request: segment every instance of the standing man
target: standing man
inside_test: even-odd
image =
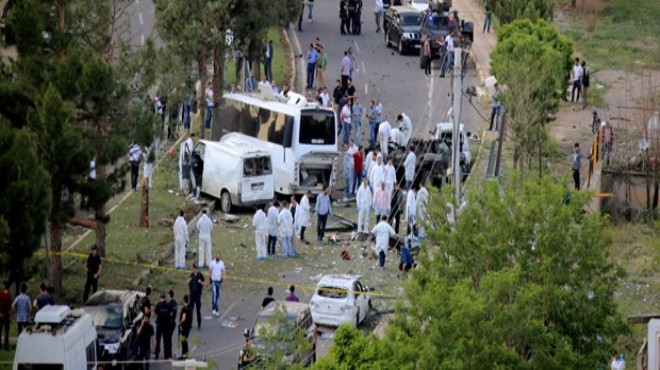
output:
[[[429,195],[428,191],[425,186],[425,179],[422,179],[419,183],[419,189],[417,192],[416,201],[416,205],[417,219],[420,223],[419,231],[421,236],[425,236],[424,229],[424,223],[426,215],[428,209],[429,199]]]
[[[148,313],[142,316],[143,317],[140,325],[137,330],[138,344],[138,361],[144,361],[142,368],[145,370],[149,370],[149,363],[151,355],[151,350],[154,340],[154,331],[153,327],[150,323],[150,314]]]
[[[188,337],[190,333],[192,326],[192,310],[189,304],[189,299],[188,295],[184,295],[183,300],[183,306],[180,313],[179,322],[179,337],[181,345],[182,350],[181,354],[183,357],[187,357],[188,351]]]
[[[175,250],[175,268],[178,270],[185,269],[185,256],[187,244],[189,243],[189,237],[187,224],[184,217],[184,211],[180,209],[179,214],[174,223],[173,227]]]
[[[268,239],[268,256],[276,256],[276,247],[278,231],[278,222],[277,222],[279,214],[279,202],[275,201],[268,210],[267,215]]]
[[[352,193],[355,194],[358,190],[359,186],[361,185],[363,176],[364,168],[364,148],[361,146],[359,146],[357,151],[353,155],[353,167],[354,171],[353,182],[353,188]]]
[[[205,91],[206,105],[207,110],[206,111],[205,124],[205,128],[210,129],[213,117],[214,100],[214,92],[212,88],[212,81],[207,82],[207,87]]]
[[[383,182],[389,196],[393,193],[394,185],[397,181],[396,174],[396,170],[393,165],[393,161],[391,157],[387,159],[387,163],[384,168]],[[388,204],[390,199],[388,196]]]
[[[362,183],[357,192],[356,199],[356,204],[358,211],[357,232],[360,233],[365,233],[365,234],[369,232],[369,214],[372,207],[372,194],[370,188],[369,188],[367,179],[366,178],[362,180]]]
[[[347,11],[348,4],[348,0],[341,0],[340,3],[339,18],[340,16],[340,29],[341,35],[345,35],[349,32],[348,15],[348,9]]]
[[[349,152],[347,143],[342,146],[344,151],[343,158],[343,173],[345,182],[344,195],[343,201],[346,202],[351,195],[352,189],[352,182],[354,173],[353,164],[353,155]]]
[[[404,205],[404,201],[403,196],[398,183],[395,186],[394,191],[391,197],[390,208],[390,214],[389,218],[390,222],[394,229],[397,235],[399,234],[400,222],[400,217],[402,209]]]
[[[307,55],[307,89],[313,89],[315,73],[316,71],[316,64],[318,53],[313,43],[311,43],[308,50]]]
[[[494,86],[494,91],[491,97],[491,115],[490,122],[489,131],[497,130],[500,115],[501,105],[499,101],[499,97],[501,94],[501,90],[497,82]]]
[[[384,269],[386,254],[389,248],[389,236],[396,236],[394,229],[387,222],[387,216],[383,216],[376,226],[372,229],[372,233],[376,236],[376,240],[375,251],[378,253],[380,270],[383,271]]]
[[[163,348],[166,348],[167,336],[168,328],[170,324],[170,309],[168,304],[166,300],[166,295],[161,293],[159,301],[156,305],[154,310],[156,317],[156,332],[155,359],[158,359],[160,353],[161,345],[161,339],[163,343]],[[168,350],[165,350],[166,355]],[[170,340],[170,346],[171,344],[171,338]]]
[[[340,119],[342,123],[343,129],[343,144],[346,146],[350,137],[352,118],[351,108],[349,103],[345,103],[341,109]]]
[[[16,314],[17,332],[20,335],[24,328],[26,328],[29,322],[31,305],[30,297],[27,293],[27,285],[24,283],[22,283],[20,289],[20,293],[15,299],[12,306]]]
[[[364,107],[359,101],[358,97],[356,95],[353,99],[352,110],[352,122],[354,126],[355,130],[355,141],[359,147],[362,145],[361,119],[364,113]],[[359,186],[356,183],[355,187]]]
[[[212,298],[212,308],[213,316],[219,316],[219,302],[221,298],[221,285],[223,281],[223,277],[225,272],[225,266],[224,262],[220,258],[220,252],[216,252],[214,260],[209,263],[209,274],[211,282]]]
[[[405,211],[407,224],[407,231],[406,236],[411,234],[415,235],[417,234],[416,221],[417,206],[416,205],[416,188],[411,188],[407,193],[406,207]]]
[[[383,0],[375,0],[375,21],[377,28],[376,33],[379,33],[381,29],[381,20],[384,9],[384,7]]]
[[[325,76],[325,72],[327,67],[328,59],[327,55],[323,46],[317,44],[316,46],[318,53],[316,61],[316,70],[318,81],[318,85],[322,88],[326,88]],[[312,6],[314,5],[309,5]],[[326,94],[327,96],[327,91]]]
[[[191,310],[191,314],[193,307],[197,313],[197,317],[198,329],[201,329],[201,300],[204,282],[204,277],[202,273],[198,271],[198,266],[195,262],[193,265],[193,270],[189,277],[188,283],[189,287],[190,300]],[[192,319],[192,313],[191,315],[191,321]]]
[[[324,237],[326,224],[327,224],[328,215],[332,215],[332,211],[330,195],[330,190],[328,186],[324,185],[323,190],[317,197],[316,205],[315,209],[317,216],[317,239],[319,243],[322,243]]]
[[[372,165],[369,174],[369,182],[371,189],[375,192],[377,188],[383,184],[384,174],[384,167],[382,161],[382,155],[377,155],[376,163]]]
[[[368,116],[369,121],[370,135],[370,147],[373,151],[376,145],[377,134],[379,130],[379,126],[381,121],[381,115],[376,100],[371,100],[370,105]]]
[[[139,168],[139,164],[142,154],[140,146],[137,142],[133,141],[129,148],[128,158],[129,160],[131,176],[131,183],[132,191],[135,192],[137,191],[137,184]]]
[[[163,340],[164,350],[164,358],[169,360],[172,356],[172,337],[174,330],[176,327],[177,311],[178,309],[176,300],[174,298],[174,292],[170,289],[167,295],[166,301],[168,309],[169,323],[166,327],[165,335]]]
[[[344,57],[343,57],[340,65],[341,85],[343,89],[343,91],[346,91],[348,87],[348,79],[350,78],[351,72],[351,60],[349,56],[348,50],[345,50],[344,53]]]
[[[314,0],[307,0],[308,4],[308,19],[309,23],[313,23],[313,14]]]
[[[454,36],[453,32],[449,32],[445,38],[444,43],[445,48],[444,63],[442,64],[442,68],[440,78],[444,78],[447,70],[451,71],[453,67],[454,42]]]
[[[374,191],[374,198],[373,203],[375,210],[377,223],[383,218],[387,219],[387,214],[389,213],[390,201],[390,194],[387,189],[384,182]]]
[[[293,219],[291,212],[287,206],[286,201],[283,201],[280,208],[277,220],[281,242],[282,248],[282,257],[286,258],[289,257],[294,257],[292,249]]]
[[[581,151],[578,143],[576,142],[574,145],[574,152],[572,158],[572,165],[574,185],[576,190],[580,190],[580,169],[581,165],[580,161],[581,157]]]
[[[84,290],[83,298],[83,302],[86,302],[91,288],[93,295],[98,289],[98,282],[100,274],[102,267],[101,265],[102,263],[100,255],[98,253],[98,249],[96,243],[91,247],[91,251],[87,259],[85,268],[86,272],[86,280]]]
[[[268,81],[273,81],[272,67],[273,51],[274,53],[273,47],[272,40],[271,40],[267,38],[264,52],[265,53],[264,66],[264,74],[265,74]]]
[[[2,344],[2,335],[4,331],[4,344],[3,348],[9,352],[9,336],[10,314],[12,307],[12,299],[10,291],[10,287],[11,285],[9,281],[4,281],[4,289],[0,293],[0,344]]]
[[[294,285],[290,285],[289,290],[289,294],[286,296],[285,301],[294,302],[299,302],[299,299],[295,293],[295,287]]]
[[[55,303],[54,302],[51,296],[48,291],[48,288],[44,282],[40,286],[40,292],[35,299],[33,303],[33,306],[36,311],[38,311],[42,308],[48,305],[52,305]]]
[[[391,134],[392,127],[388,121],[385,121],[380,123],[378,130],[378,134],[380,146],[380,150],[384,158],[388,158],[388,145]]]
[[[196,227],[199,233],[199,261],[198,265],[203,269],[205,261],[208,264],[211,260],[212,253],[211,232],[214,226],[213,222],[207,214],[207,210],[203,208],[202,214],[198,220]]]
[[[610,122],[611,120],[611,114],[604,124],[601,128],[602,134],[602,142],[601,146],[604,155],[603,156],[606,160],[607,165],[611,164],[610,163],[610,158],[612,150],[613,144],[614,135],[613,128]]]
[[[297,27],[299,32],[303,32],[302,25],[303,16],[305,5],[305,0],[302,0],[301,3],[301,7],[298,20],[298,27]]]
[[[305,238],[305,231],[311,224],[310,212],[311,208],[309,200],[311,196],[311,191],[308,189],[302,197],[296,212],[296,222],[300,228],[300,241],[308,245],[310,244]]]
[[[485,33],[487,32],[490,33],[491,22],[492,16],[492,12],[488,4],[486,2],[485,7],[485,16],[483,30],[482,32]]]
[[[300,227],[296,221],[298,218],[298,203],[294,194],[290,198],[290,203],[289,210],[292,216],[292,222],[291,226],[292,230],[291,243],[291,257],[297,257],[298,238]]]
[[[572,84],[573,84],[571,92],[571,102],[578,102],[579,100],[581,89],[582,74],[583,72],[582,68],[580,65],[579,58],[575,58],[575,63],[572,70],[571,75]],[[577,96],[574,95],[577,90]]]
[[[267,222],[266,215],[262,209],[257,207],[257,209],[254,216],[253,215],[252,225],[255,231],[256,257],[256,261],[266,261],[267,259],[266,239],[267,233]]]
[[[363,0],[356,0],[354,17],[352,22],[353,24],[353,34],[356,35],[360,35],[361,33],[361,16],[363,4]]]
[[[408,153],[404,162],[405,189],[407,191],[411,189],[414,179],[415,172],[416,166],[416,156],[414,152],[414,148],[410,144]]]
[[[586,61],[583,60],[581,64],[582,72],[582,79],[583,101],[583,109],[586,109],[588,104],[587,91],[590,84],[590,71],[587,66]]]
[[[431,76],[431,65],[432,57],[431,40],[431,36],[427,34],[424,38],[422,46],[423,48],[423,58],[425,73],[426,76]]]
[[[597,109],[596,111],[595,108],[592,112],[593,117],[592,126],[592,134],[595,135],[598,133],[602,122],[598,115]]]

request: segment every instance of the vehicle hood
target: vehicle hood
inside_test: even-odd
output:
[[[420,33],[420,26],[404,26],[406,27],[402,27],[403,32],[416,33]]]
[[[120,341],[122,332],[118,329],[97,328],[99,327],[96,328],[98,340],[99,344],[100,343],[111,341]]]

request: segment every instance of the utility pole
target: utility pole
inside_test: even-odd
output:
[[[462,91],[462,70],[462,48],[455,48],[454,50],[453,97],[453,106],[452,110],[453,122],[452,145],[453,152],[452,157],[453,182],[455,186],[455,199],[458,205],[461,203],[460,196],[461,191],[460,190],[462,174],[461,175],[460,156],[460,123]]]

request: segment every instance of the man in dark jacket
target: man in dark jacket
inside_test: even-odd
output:
[[[188,337],[190,333],[192,326],[192,310],[189,304],[189,299],[188,295],[184,295],[183,300],[183,306],[180,313],[179,324],[179,335],[182,348],[181,355],[186,357],[188,353]]]
[[[204,282],[204,278],[203,274],[199,271],[196,262],[193,266],[193,271],[190,275],[188,280],[190,299],[190,308],[192,313],[193,306],[196,310],[197,316],[198,329],[202,328],[201,327],[201,299],[203,288]]]
[[[392,226],[397,234],[399,233],[400,220],[400,216],[405,203],[405,200],[401,191],[398,183],[396,183],[391,199],[390,211],[390,215],[389,219]]]
[[[169,306],[166,301],[165,294],[161,294],[159,302],[156,305],[154,310],[156,317],[156,339],[155,356],[156,360],[159,357],[161,345],[161,338],[163,342],[163,347],[167,348],[167,334],[168,328],[170,324],[170,313]],[[168,351],[165,349],[165,354]],[[171,346],[171,339],[170,344]]]

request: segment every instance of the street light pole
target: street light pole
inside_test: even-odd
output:
[[[460,156],[460,123],[462,91],[462,80],[461,76],[462,72],[462,48],[455,48],[454,51],[453,96],[453,107],[452,111],[453,121],[452,144],[453,153],[452,158],[453,181],[455,188],[455,199],[458,205],[460,203],[460,189],[462,174],[461,175]]]

